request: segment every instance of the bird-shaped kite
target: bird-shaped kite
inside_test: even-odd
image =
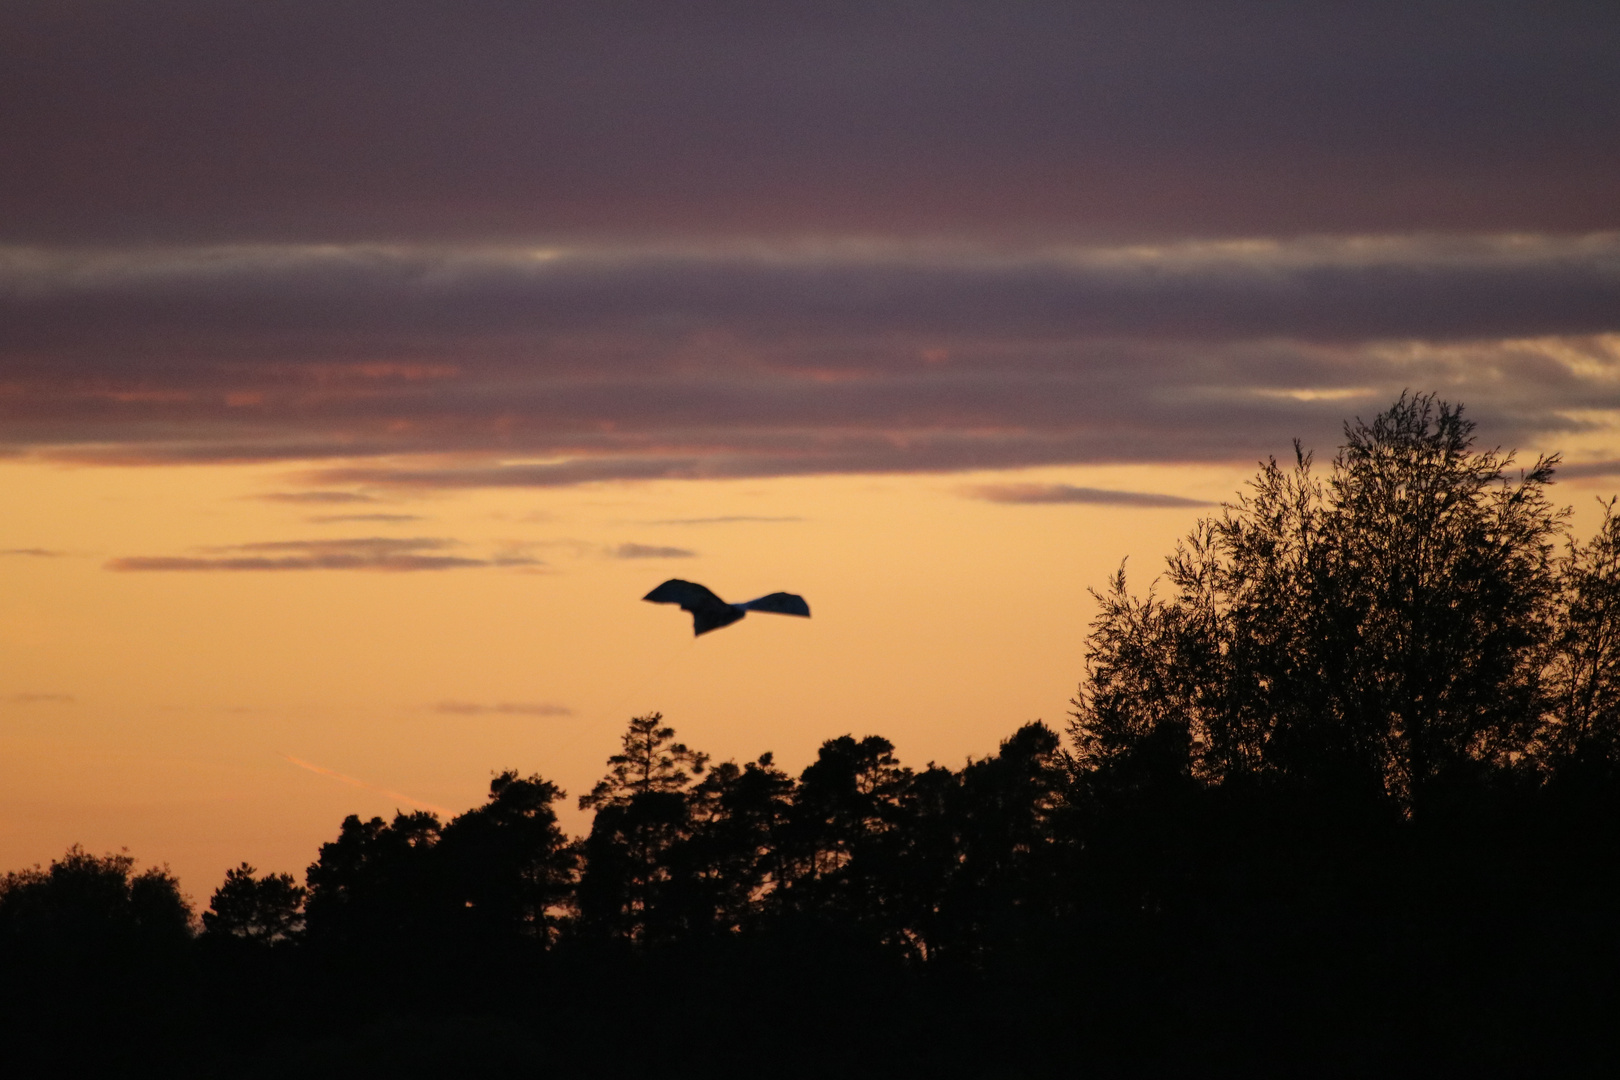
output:
[[[806,601],[796,594],[777,592],[743,603],[732,604],[725,602],[704,586],[679,579],[670,579],[647,594],[643,599],[655,603],[674,603],[693,615],[694,637],[728,625],[743,618],[748,610],[809,617],[810,611]]]

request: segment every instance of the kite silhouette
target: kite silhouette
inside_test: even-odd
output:
[[[642,599],[656,603],[674,603],[693,615],[694,637],[727,626],[743,618],[749,610],[808,617],[810,612],[807,602],[796,594],[777,592],[743,603],[727,603],[702,585],[679,579],[670,579],[650,592]]]

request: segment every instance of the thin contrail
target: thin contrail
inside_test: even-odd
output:
[[[402,793],[374,785],[365,781],[349,776],[290,755],[282,755],[285,760],[309,771],[338,780],[344,783],[366,790],[385,795],[415,807],[433,812],[447,820],[455,815],[452,810],[416,799]]]

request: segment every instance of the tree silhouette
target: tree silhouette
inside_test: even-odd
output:
[[[645,941],[679,932],[678,904],[661,902],[665,895],[686,890],[686,882],[676,881],[676,867],[667,856],[689,835],[689,792],[694,777],[707,767],[707,756],[674,741],[675,729],[663,725],[661,713],[632,718],[621,740],[623,750],[609,758],[609,773],[578,803],[582,809],[596,809],[591,830],[581,846],[586,866],[578,888],[579,917],[590,933]]]
[[[949,877],[939,902],[945,930],[935,945],[953,945],[977,958],[992,946],[1029,942],[1049,930],[1068,902],[1063,878],[1072,855],[1067,846],[1077,825],[1068,812],[1069,764],[1057,734],[1041,722],[1024,725],[1001,744],[997,755],[969,763],[962,771],[951,809],[954,831]]]
[[[581,797],[579,803],[581,809],[596,809],[608,805],[626,806],[638,795],[684,791],[695,776],[701,775],[707,766],[708,756],[691,750],[682,743],[673,741],[675,732],[672,727],[662,726],[663,715],[656,712],[631,719],[625,734],[621,736],[622,750],[608,759],[610,770],[589,794]]]
[[[442,830],[436,815],[420,811],[397,814],[391,824],[377,816],[365,821],[352,814],[343,821],[337,840],[321,846],[318,860],[307,869],[306,929],[312,943],[327,948],[393,949],[440,933],[453,901],[446,895],[432,855]]]
[[[749,928],[784,877],[777,843],[791,806],[794,781],[774,765],[773,754],[767,753],[741,767],[729,761],[713,767],[689,795],[689,834],[671,855],[680,872],[673,876],[686,886],[678,901],[684,909],[683,921],[693,933],[730,933]]]
[[[1471,451],[1473,426],[1459,409],[1419,394],[1403,399],[1368,425],[1347,425],[1348,443],[1335,462],[1328,522],[1331,598],[1343,615],[1325,626],[1324,658],[1335,657],[1346,666],[1331,668],[1334,715],[1374,752],[1388,789],[1415,813],[1427,786],[1439,775],[1470,762],[1505,763],[1529,741],[1539,709],[1539,666],[1557,590],[1552,554],[1563,518],[1545,496],[1558,458],[1541,458],[1515,482],[1504,473],[1512,457]]]
[[[245,862],[227,872],[225,881],[213,894],[209,910],[201,915],[205,933],[213,936],[234,938],[258,944],[273,945],[294,941],[303,929],[303,904],[308,891],[297,884],[290,873],[268,874],[258,878],[255,868]]]
[[[782,834],[782,856],[788,879],[776,901],[794,911],[858,925],[864,917],[875,921],[886,895],[882,879],[903,839],[896,834],[905,816],[903,799],[913,774],[895,760],[893,743],[877,735],[857,740],[848,735],[824,742],[815,761],[802,772]]]
[[[107,950],[173,949],[190,938],[193,915],[175,877],[165,868],[154,867],[135,874],[133,858],[126,854],[94,856],[76,845],[48,867],[9,873],[0,880],[0,936],[9,947],[32,952],[62,951],[87,958]]]
[[[1247,774],[1278,774],[1311,783],[1379,787],[1407,813],[1417,815],[1435,781],[1480,766],[1508,766],[1523,756],[1542,709],[1542,670],[1559,588],[1552,550],[1564,517],[1545,497],[1557,458],[1543,458],[1514,480],[1506,472],[1511,456],[1473,450],[1472,422],[1431,395],[1405,395],[1370,423],[1346,424],[1346,440],[1324,485],[1311,474],[1311,458],[1298,448],[1291,473],[1269,461],[1240,501],[1198,526],[1169,562],[1172,598],[1134,600],[1118,574],[1092,630],[1086,678],[1076,702],[1074,734],[1080,757],[1092,770],[1191,774],[1212,782]]]
[[[1555,759],[1620,764],[1620,522],[1614,499],[1605,503],[1603,519],[1597,534],[1584,545],[1571,540],[1559,571],[1564,591],[1555,630],[1555,645],[1548,678],[1551,713],[1544,740]]]
[[[160,866],[137,872],[128,854],[92,855],[76,844],[46,868],[37,867],[0,876],[0,1031],[5,1043],[4,1068],[8,1075],[131,1075],[165,1071],[157,1060],[182,1043],[189,1029],[188,1007],[197,984],[191,909],[173,874]]]
[[[478,940],[497,943],[518,939],[545,945],[556,939],[564,909],[571,900],[577,852],[558,824],[553,804],[566,796],[560,788],[537,775],[521,779],[516,771],[506,771],[492,778],[488,802],[455,818],[443,829],[434,856],[463,927]]]
[[[1069,730],[1079,756],[1094,780],[1105,776],[1111,783],[1139,784],[1189,776],[1195,764],[1193,746],[1194,730],[1202,734],[1213,704],[1208,698],[1223,685],[1209,670],[1221,659],[1218,644],[1211,640],[1221,625],[1212,619],[1193,625],[1193,597],[1166,602],[1151,594],[1140,600],[1129,594],[1123,565],[1103,593],[1092,592],[1100,607],[1087,640],[1084,675]],[[1202,525],[1193,540],[1203,539]]]

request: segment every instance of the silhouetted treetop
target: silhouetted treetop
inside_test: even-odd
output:
[[[1554,629],[1555,645],[1548,675],[1549,721],[1545,735],[1546,751],[1561,762],[1577,759],[1620,765],[1620,520],[1614,499],[1604,502],[1602,523],[1596,535],[1584,545],[1571,539],[1559,568],[1562,587],[1561,605]]]
[[[555,938],[562,910],[571,904],[577,855],[574,846],[558,824],[554,804],[565,796],[561,788],[539,776],[507,771],[493,777],[487,802],[443,824],[430,812],[397,813],[393,821],[347,817],[336,840],[323,846],[308,873],[307,929],[311,941],[324,947],[391,947],[410,940],[460,944],[508,945],[518,942],[544,946]]]
[[[201,915],[205,933],[215,936],[233,938],[266,945],[283,943],[295,939],[303,929],[303,904],[308,891],[297,884],[290,873],[270,874],[259,877],[254,867],[245,862],[227,872],[225,880],[211,898],[210,909]]]
[[[1199,524],[1169,560],[1169,597],[1132,598],[1121,570],[1105,594],[1089,640],[1086,676],[1075,704],[1073,732],[1080,758],[1089,769],[1161,784],[1178,775],[1214,782],[1252,773],[1381,790],[1412,814],[1436,780],[1481,766],[1506,767],[1525,758],[1545,711],[1545,670],[1562,592],[1554,552],[1566,515],[1545,497],[1558,458],[1542,458],[1515,477],[1507,474],[1512,455],[1473,449],[1473,427],[1458,408],[1422,394],[1406,395],[1372,421],[1351,423],[1325,483],[1313,474],[1311,456],[1297,446],[1292,470],[1270,460],[1236,503]]]
[[[91,953],[104,949],[169,948],[191,937],[193,913],[174,876],[166,867],[152,867],[136,874],[134,859],[126,854],[92,855],[76,844],[48,867],[7,873],[0,881],[0,947]]]
[[[443,829],[436,855],[452,910],[465,931],[487,940],[517,937],[544,944],[556,938],[562,908],[571,901],[577,858],[571,842],[558,823],[554,804],[566,797],[560,787],[536,774],[523,779],[516,771],[505,771],[492,778],[488,802],[455,818]]]
[[[378,946],[411,935],[431,934],[445,907],[432,854],[443,830],[437,817],[430,812],[397,813],[392,823],[376,816],[364,821],[354,814],[344,819],[337,839],[321,846],[318,860],[309,867],[306,878],[309,894],[305,909],[307,929],[311,941],[318,944]]]
[[[674,728],[663,726],[660,712],[631,719],[627,730],[621,738],[623,751],[608,758],[610,772],[578,803],[582,809],[594,809],[607,805],[625,805],[636,795],[681,791],[706,768],[708,757],[674,741]]]

